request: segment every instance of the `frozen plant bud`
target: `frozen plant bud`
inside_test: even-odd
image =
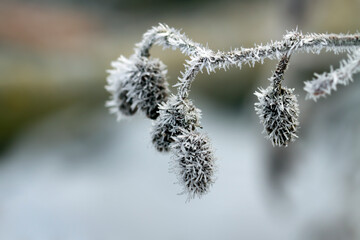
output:
[[[179,182],[184,188],[183,194],[188,194],[188,200],[193,198],[196,196],[200,197],[208,192],[210,187],[214,183],[215,161],[209,139],[205,136],[196,131],[189,131],[182,129],[181,134],[176,137],[173,145],[174,157],[174,166],[173,171],[177,173]]]
[[[135,64],[137,71],[133,73],[133,81],[128,84],[124,88],[128,90],[128,95],[141,110],[145,112],[146,116],[151,119],[156,119],[159,115],[158,111],[159,109],[159,104],[167,100],[169,93],[168,84],[166,80],[166,76],[167,72],[165,65],[158,59],[149,59],[145,57],[141,57],[141,61],[139,61]]]
[[[160,60],[133,55],[128,59],[121,57],[111,65],[115,68],[109,71],[110,74],[107,79],[108,83],[106,88],[112,95],[110,101],[107,102],[107,106],[110,107],[111,111],[118,114],[118,118],[122,115],[131,115],[135,113],[138,108],[145,112],[146,116],[151,119],[156,119],[158,116],[158,107],[161,102],[166,101],[169,94],[168,84],[166,80],[166,75],[167,71],[165,65]]]
[[[159,113],[160,115],[154,123],[153,127],[152,136],[152,141],[158,151],[169,151],[170,145],[174,140],[173,138],[181,133],[181,129],[189,130],[193,130],[200,124],[199,122],[201,115],[201,111],[195,107],[191,100],[187,99],[179,99],[178,96],[173,95],[169,97],[168,102],[162,103],[159,107]]]
[[[254,94],[258,97],[259,102],[255,103],[255,109],[260,119],[260,122],[264,125],[264,130],[263,132],[267,134],[267,138],[271,140],[274,146],[287,146],[289,142],[294,141],[297,137],[296,132],[299,124],[298,120],[299,110],[296,96],[293,93],[294,89],[283,87],[274,92],[274,86],[270,86],[266,89],[258,89],[261,91]]]
[[[267,138],[271,140],[274,146],[287,146],[290,141],[294,141],[297,138],[296,131],[299,124],[298,119],[299,111],[296,97],[293,93],[294,89],[289,89],[282,86],[283,77],[288,65],[291,53],[292,52],[288,52],[282,56],[272,77],[269,80],[273,83],[266,89],[260,89],[260,92],[255,92],[255,94],[258,98],[259,102],[255,104],[255,109],[260,118],[260,122],[264,124],[264,131],[267,135]]]
[[[107,77],[107,81],[108,85],[105,86],[106,90],[111,93],[110,100],[106,102],[106,106],[110,108],[110,112],[118,115],[117,116],[118,120],[124,116],[128,116],[132,115],[137,111],[137,107],[133,104],[133,100],[127,97],[128,91],[124,87],[131,79],[131,72],[135,70],[133,61],[130,60],[122,56],[120,56],[117,61],[112,62],[112,67],[115,69],[108,70],[109,76]]]

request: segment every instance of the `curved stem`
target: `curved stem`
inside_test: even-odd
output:
[[[135,52],[138,56],[149,57],[150,55],[149,51],[154,44],[157,45],[162,46],[165,48],[180,49],[181,52],[187,56],[201,54],[205,48],[200,44],[194,42],[181,33],[179,31],[164,24],[160,24],[156,27],[152,28],[145,33],[144,33],[142,41],[136,44]]]
[[[290,58],[291,54],[289,53],[288,53],[284,55],[280,60],[273,75],[270,79],[271,80],[273,85],[273,92],[279,95],[281,94],[281,82],[282,82],[284,78],[284,74],[287,68]]]

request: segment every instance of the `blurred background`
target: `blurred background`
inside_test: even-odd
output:
[[[224,51],[241,46],[246,47],[281,39],[286,31],[297,27],[304,32],[354,32],[359,29],[360,0],[283,0],[271,1],[259,0],[225,1],[203,0],[152,1],[140,0],[1,0],[0,5],[0,239],[54,240],[141,239],[186,239],[319,240],[360,239],[360,83],[359,74],[349,87],[341,87],[330,96],[317,102],[306,101],[303,82],[312,78],[314,72],[329,71],[330,64],[337,68],[339,60],[347,56],[324,53],[320,55],[298,54],[293,56],[283,85],[296,88],[301,111],[299,139],[287,148],[273,148],[261,133],[262,127],[252,107],[257,98],[252,94],[259,87],[266,87],[277,62],[269,60],[253,68],[233,69],[210,75],[200,73],[193,85],[191,94],[195,104],[203,111],[202,123],[216,151],[218,169],[217,180],[210,193],[185,204],[186,196],[180,195],[181,187],[175,184],[177,178],[169,172],[170,155],[156,152],[150,141],[151,122],[139,113],[129,121],[118,122],[103,105],[109,96],[104,87],[110,63],[120,55],[129,56],[145,31],[160,22],[183,31],[193,40]],[[175,84],[186,58],[178,52],[154,47],[152,55],[161,59],[168,66],[170,85]]]

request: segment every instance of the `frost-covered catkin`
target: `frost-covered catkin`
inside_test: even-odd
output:
[[[111,99],[107,102],[107,106],[110,107],[110,111],[117,114],[119,119],[124,115],[126,116],[133,115],[139,107],[144,112],[149,119],[156,119],[159,115],[158,110],[159,104],[165,101],[169,94],[168,84],[166,80],[167,71],[165,65],[160,60],[144,57],[140,57],[136,55],[133,55],[128,59],[122,56],[116,61],[112,63],[113,69],[108,71],[109,75],[107,79],[108,84],[105,88],[112,94]]]
[[[170,145],[174,140],[173,138],[181,133],[181,129],[189,130],[193,130],[200,125],[201,111],[195,107],[191,100],[187,99],[181,99],[177,96],[173,95],[169,97],[168,101],[164,103],[159,106],[159,113],[160,115],[154,123],[152,133],[152,141],[154,145],[158,151],[169,151]]]
[[[299,124],[298,119],[299,112],[298,105],[296,97],[293,92],[295,90],[284,87],[282,87],[279,94],[274,93],[272,86],[271,86],[266,89],[258,89],[261,91],[254,94],[259,98],[259,102],[255,103],[255,109],[260,118],[260,122],[264,124],[264,131],[267,135],[267,138],[270,139],[275,146],[287,146],[289,142],[294,141],[297,137],[296,132]]]
[[[129,116],[134,114],[137,110],[137,106],[133,104],[133,100],[127,97],[128,91],[123,88],[131,79],[131,72],[136,71],[135,66],[132,60],[128,59],[121,55],[117,60],[111,63],[113,69],[108,70],[109,75],[107,78],[107,85],[105,86],[106,90],[111,93],[110,100],[106,102],[106,106],[110,108],[110,112],[117,115],[118,120],[125,116]]]
[[[259,89],[259,92],[255,92],[256,97],[257,95],[259,101],[255,105],[255,109],[264,127],[264,131],[267,135],[266,137],[271,140],[274,146],[287,146],[289,142],[294,141],[297,137],[296,132],[299,124],[298,119],[299,111],[297,99],[293,92],[295,90],[281,86],[281,82],[288,63],[289,58],[286,54],[280,61],[272,78],[268,79],[273,82],[267,89]]]
[[[183,194],[187,194],[189,200],[197,196],[200,197],[208,192],[215,180],[214,174],[215,172],[215,160],[209,139],[204,135],[196,131],[189,131],[182,129],[181,134],[176,137],[173,145],[174,159],[174,166],[173,170],[178,176],[179,184],[184,187]]]

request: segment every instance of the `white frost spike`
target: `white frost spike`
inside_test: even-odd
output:
[[[330,94],[332,90],[336,90],[338,84],[345,85],[353,81],[352,75],[360,72],[360,49],[354,51],[353,55],[349,55],[347,61],[343,60],[340,64],[340,67],[334,71],[332,67],[329,72],[324,73],[320,75],[316,74],[314,79],[310,81],[305,82],[304,90],[308,92],[307,97],[308,99],[312,99],[316,101],[319,97],[327,95],[325,94]]]
[[[215,180],[214,174],[215,172],[215,160],[209,139],[205,136],[196,131],[189,131],[182,129],[181,134],[174,138],[175,140],[173,145],[174,159],[174,165],[172,170],[177,173],[179,184],[183,186],[183,192],[180,194],[188,194],[188,200],[192,199],[196,197],[200,197],[208,192]]]
[[[272,141],[274,146],[287,146],[289,142],[294,141],[297,137],[296,132],[299,124],[298,120],[299,110],[296,96],[293,93],[294,89],[289,89],[283,86],[280,91],[275,91],[272,85],[265,89],[258,89],[261,91],[254,94],[258,97],[259,102],[255,103],[255,109],[260,119],[260,122],[264,125],[264,130],[263,132],[267,134],[266,138]]]

